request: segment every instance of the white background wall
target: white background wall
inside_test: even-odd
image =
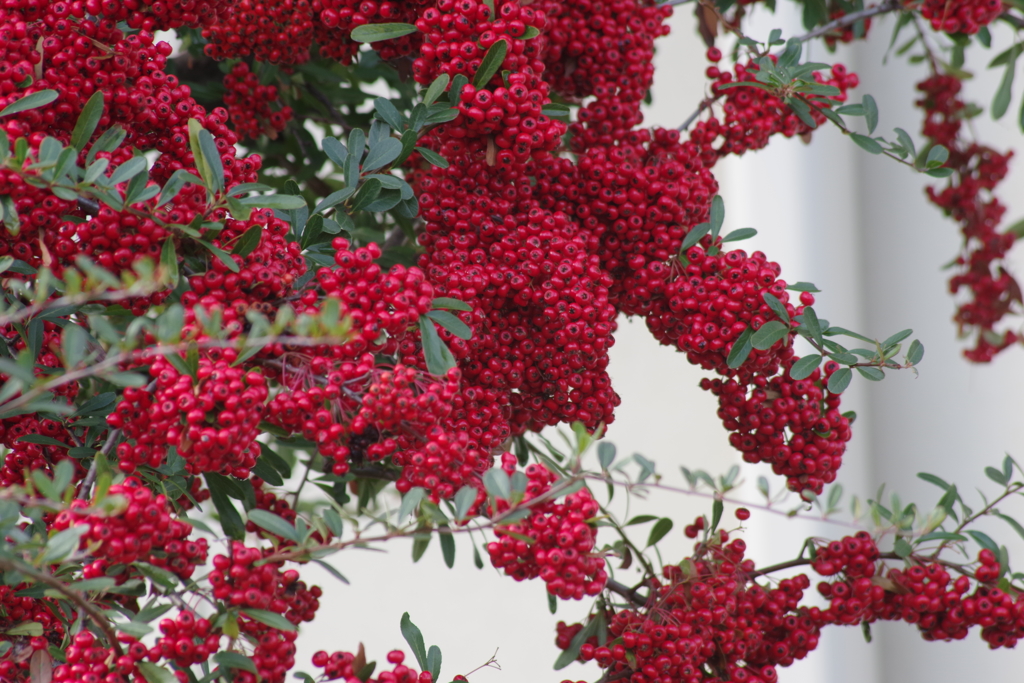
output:
[[[995,487],[982,476],[983,466],[999,464],[1005,452],[1022,454],[1024,397],[1015,389],[1024,369],[1024,350],[1009,349],[991,366],[970,365],[962,359],[951,318],[953,307],[940,266],[954,256],[959,244],[956,226],[925,201],[924,178],[884,158],[871,157],[830,128],[815,133],[812,145],[776,138],[767,150],[722,162],[716,170],[727,209],[725,230],[751,226],[761,231],[745,248],[762,250],[782,265],[785,279],[811,281],[822,289],[816,309],[834,323],[882,338],[910,326],[928,350],[919,377],[891,373],[883,383],[873,385],[857,377],[843,403],[860,414],[839,481],[848,491],[870,498],[881,483],[926,507],[935,503],[939,491],[914,477],[924,469],[956,483],[961,491]],[[503,671],[485,670],[472,676],[473,683],[515,683],[599,678],[596,668],[574,665],[562,672],[552,672],[554,622],[579,620],[587,606],[562,603],[556,616],[549,615],[541,582],[519,584],[489,568],[473,569],[469,545],[460,537],[455,570],[446,569],[436,546],[413,568],[408,543],[390,543],[386,553],[350,551],[335,557],[333,562],[352,582],[346,587],[311,566],[303,576],[327,590],[318,619],[300,638],[299,667],[318,649],[353,650],[364,641],[369,658],[383,660],[388,649],[405,646],[397,627],[402,611],[408,610],[430,644],[439,644],[445,656],[444,680],[484,663],[496,648]],[[723,474],[738,460],[715,416],[715,397],[696,388],[702,372],[651,339],[641,321],[623,321],[612,355],[612,375],[623,402],[608,435],[623,456],[637,451],[657,461],[668,483],[683,485],[679,464]],[[886,623],[874,627],[874,643],[866,645],[858,628],[828,628],[817,653],[780,674],[783,683],[959,683],[965,680],[1019,681],[1024,651],[989,651],[975,633],[966,643],[924,643],[913,626]],[[659,44],[657,81],[647,123],[675,127],[691,113],[704,94],[704,51],[687,8],[672,19],[674,33]],[[877,20],[868,43],[840,58],[863,78],[858,93],[871,92],[879,102],[882,135],[898,125],[916,135],[921,125],[913,85],[925,72],[893,58],[884,70],[881,63],[893,22]],[[751,555],[761,566],[793,557],[805,536],[841,536],[844,527],[755,514],[746,537]],[[980,118],[975,125],[980,139],[1001,150],[1021,143],[1015,103],[1002,123]],[[658,494],[643,511],[672,516],[679,524],[710,509],[705,499]],[[967,91],[987,105],[1002,73],[980,70],[995,52],[968,54],[977,75]],[[1024,214],[1024,172],[1016,169],[999,190],[1012,221]],[[794,16],[760,14],[747,33],[762,39],[777,25],[791,35],[800,31]],[[1005,525],[991,527],[1018,558],[1024,558],[1024,547]],[[752,485],[760,469],[744,464],[744,497],[758,499]],[[687,550],[678,530],[669,537],[666,556],[681,557]],[[1009,33],[995,29],[996,44],[1009,45]],[[1005,508],[1024,515],[1024,506],[1013,504]],[[829,60],[820,47],[815,59]]]

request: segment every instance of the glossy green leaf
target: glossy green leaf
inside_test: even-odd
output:
[[[104,96],[102,90],[97,90],[87,101],[80,114],[71,136],[71,146],[80,151],[84,148],[92,136],[103,114],[104,106]]]
[[[830,393],[835,394],[841,394],[848,386],[852,378],[852,370],[849,368],[841,368],[833,373],[829,379],[827,386]]]
[[[671,518],[663,517],[657,521],[651,530],[645,547],[654,546],[672,530],[674,524]]]
[[[415,25],[406,23],[382,23],[378,24],[366,24],[353,28],[349,36],[354,42],[365,43],[384,41],[400,37],[414,33],[418,30]]]
[[[0,110],[0,118],[10,115],[42,107],[54,102],[58,97],[58,91],[49,89],[32,93],[23,97],[8,105],[2,110]]]
[[[473,83],[477,89],[481,89],[485,88],[492,78],[500,69],[506,56],[508,48],[508,43],[504,38],[495,42],[487,51],[482,60],[479,68],[474,78]]]
[[[822,360],[822,356],[818,354],[811,354],[800,358],[794,363],[789,372],[790,376],[793,380],[800,380],[805,379],[811,375],[819,366]]]
[[[249,520],[257,526],[278,536],[298,543],[300,539],[295,526],[278,515],[269,511],[257,508],[248,511],[247,515]]]
[[[789,326],[779,321],[769,321],[751,335],[750,341],[753,348],[760,350],[766,350],[770,348],[778,342],[786,338],[789,332]]]

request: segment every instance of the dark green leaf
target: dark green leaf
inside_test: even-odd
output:
[[[223,475],[208,472],[203,475],[211,494],[211,499],[220,518],[221,527],[227,537],[237,540],[242,540],[245,535],[245,524],[238,511],[229,499],[228,494],[230,483],[228,479]]]
[[[396,132],[401,133],[404,123],[402,115],[391,101],[382,97],[374,99],[374,106],[377,116],[391,127]]]
[[[917,365],[923,359],[924,351],[923,344],[918,340],[913,340],[911,343],[906,355],[906,362],[912,365]]]
[[[883,380],[885,376],[883,370],[877,367],[857,367],[856,369],[860,375],[871,381],[879,381]]]
[[[48,89],[29,94],[10,104],[0,111],[0,118],[14,114],[45,106],[55,101],[58,97],[58,91]]]
[[[658,520],[658,522],[652,527],[646,546],[649,547],[655,545],[671,531],[673,527],[673,521],[669,518],[665,517]]]
[[[790,370],[790,377],[794,380],[801,380],[810,376],[819,366],[822,360],[822,356],[818,354],[811,354],[801,358],[794,363]]]
[[[702,237],[710,232],[711,228],[710,223],[701,223],[690,230],[685,237],[680,248],[680,254],[684,253],[690,248],[698,243]]]
[[[722,238],[722,243],[744,240],[753,237],[757,234],[757,230],[753,228],[739,228],[741,229],[733,230]]]
[[[830,393],[835,394],[841,394],[848,386],[852,378],[852,370],[849,368],[841,368],[832,374],[828,381],[827,387]]]
[[[903,538],[897,538],[894,545],[894,551],[896,555],[902,559],[909,557],[913,553],[913,549],[909,542],[908,542]]]
[[[460,339],[467,340],[472,337],[472,330],[461,320],[451,313],[443,310],[431,310],[425,315],[439,324],[449,332]]]
[[[715,195],[712,201],[710,212],[709,221],[711,228],[712,242],[717,238],[724,222],[725,210],[724,201],[720,195]]]
[[[402,144],[397,138],[389,137],[380,141],[371,147],[362,165],[363,171],[372,171],[386,166],[398,158],[402,150]]]
[[[296,626],[283,616],[271,611],[259,609],[243,609],[242,613],[250,618],[280,631],[292,632],[297,630]]]
[[[486,490],[491,495],[498,499],[507,500],[511,498],[511,482],[506,472],[499,467],[489,469],[485,472],[482,479]]]
[[[869,134],[873,133],[877,126],[879,117],[877,105],[873,97],[869,94],[865,94],[862,99]]]
[[[248,256],[259,246],[261,239],[263,226],[258,224],[251,227],[242,234],[236,241],[231,253],[244,257]]]
[[[258,673],[255,664],[251,658],[241,653],[228,651],[221,651],[213,655],[212,659],[217,665],[227,669],[233,669],[247,671],[256,674]]]
[[[481,89],[485,88],[492,78],[500,69],[504,61],[508,48],[508,43],[504,38],[494,43],[488,50],[482,60],[479,68],[474,78],[473,83],[477,89]]]
[[[967,530],[966,533],[974,539],[978,544],[999,556],[999,546],[986,534],[977,530]]]
[[[470,305],[457,299],[446,297],[439,297],[432,300],[432,308],[437,309],[445,309],[463,311],[467,312],[472,310]]]
[[[855,143],[869,153],[876,155],[882,154],[883,150],[882,146],[875,140],[863,135],[854,133],[849,134]]]
[[[442,525],[439,530],[439,539],[441,546],[444,561],[448,568],[453,568],[455,557],[455,543],[454,538],[447,526]]]
[[[810,292],[814,293],[822,291],[814,285],[810,283],[802,282],[796,282],[798,283],[791,284],[787,286],[787,289],[793,291],[805,292]]]
[[[991,108],[991,114],[993,118],[997,120],[1003,116],[1008,109],[1012,96],[1012,89],[1015,73],[1016,59],[1012,58],[1008,63],[1004,71],[1003,76],[994,96]],[[1021,46],[1016,44],[1015,49],[1019,54]]]
[[[436,101],[449,85],[450,77],[448,73],[442,73],[430,85],[424,95],[423,102],[428,106],[432,104]]]
[[[926,472],[919,472],[916,477],[933,484],[947,491],[950,489],[951,485],[937,476]]]
[[[455,358],[439,336],[432,320],[425,315],[419,317],[419,323],[424,354],[428,369],[432,374],[440,376],[456,366]]]
[[[786,338],[789,332],[789,327],[784,323],[777,321],[768,321],[752,335],[750,341],[753,348],[760,350],[766,350],[772,347],[776,343]]]
[[[441,155],[428,148],[420,147],[416,147],[415,149],[426,161],[432,165],[442,169],[445,169],[449,167],[449,162]]]
[[[233,257],[225,251],[217,247],[205,240],[194,240],[202,245],[208,250],[230,270],[235,273],[240,272],[240,267]]]
[[[938,144],[931,147],[928,153],[925,164],[926,168],[932,169],[942,166],[948,160],[949,154],[948,149],[941,145]]]
[[[80,151],[82,150],[91,138],[103,114],[104,104],[104,96],[102,90],[97,90],[89,99],[80,114],[71,136],[71,146]]]
[[[350,37],[354,42],[365,43],[384,41],[415,33],[417,30],[416,25],[404,23],[383,23],[379,24],[365,24],[354,28],[351,32]]]
[[[348,150],[343,143],[333,137],[325,137],[322,144],[323,150],[330,160],[340,168],[344,169],[348,156]]]
[[[178,678],[170,671],[166,668],[146,661],[139,661],[136,665],[142,675],[148,683],[178,683]]]
[[[248,512],[248,519],[259,527],[276,535],[295,542],[299,542],[299,535],[294,525],[275,514],[266,510],[260,509],[253,509]]]
[[[747,327],[734,341],[727,359],[727,363],[728,367],[735,369],[740,367],[746,360],[753,348],[751,342],[751,338],[753,334],[753,328]]]
[[[305,199],[300,195],[296,194],[276,194],[272,195],[262,195],[243,198],[239,200],[241,204],[255,207],[276,209],[284,211],[292,211],[307,208],[308,206]]]
[[[400,626],[402,634],[412,650],[420,669],[423,670],[428,670],[426,650],[423,637],[421,631],[416,625],[412,623],[408,613],[406,611],[401,618]]]
[[[777,316],[788,325],[790,322],[790,318],[785,306],[777,297],[768,292],[763,292],[762,297],[763,299]]]

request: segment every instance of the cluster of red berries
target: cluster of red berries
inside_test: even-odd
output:
[[[88,503],[83,500],[74,500],[69,508],[59,513],[51,525],[56,531],[83,525],[88,526],[88,530],[80,539],[80,549],[87,550],[95,559],[83,569],[86,579],[107,576],[107,569],[115,565],[129,565],[138,560],[164,567],[184,579],[191,577],[197,566],[205,563],[208,545],[206,539],[187,540],[192,531],[191,525],[174,517],[170,503],[164,494],[155,494],[134,477],[129,477],[122,483],[111,486],[107,495],[119,495],[125,498],[124,509],[117,514],[108,516],[97,512],[87,513]],[[121,582],[128,578],[127,572],[117,576]]]
[[[608,642],[602,645],[593,637],[580,648],[580,660],[594,661],[611,676],[649,683],[715,680],[772,683],[778,680],[776,666],[786,666],[806,656],[818,644],[819,628],[799,604],[810,583],[805,575],[783,580],[774,588],[766,589],[751,580],[754,562],[744,559],[745,544],[742,539],[730,540],[728,532],[716,531],[705,544],[698,544],[699,557],[663,569],[663,580],[651,579],[645,606],[620,610],[607,615]],[[560,623],[557,644],[564,649],[581,626],[568,627]],[[707,670],[714,671],[715,679],[707,678]],[[691,527],[703,525],[700,517]]]
[[[65,443],[70,449],[71,441],[66,428],[55,420],[38,418],[36,414],[25,414],[0,421],[0,442],[7,448],[0,471],[0,487],[25,484],[27,473],[36,470],[52,475],[52,465],[62,460],[68,459],[68,449],[56,445],[38,444],[20,440],[22,436],[39,435]],[[72,460],[75,466],[75,481],[86,475],[80,461]],[[3,381],[8,381],[8,377],[0,376]]]
[[[29,681],[31,654],[37,650],[44,650],[52,643],[60,643],[65,636],[65,629],[62,621],[58,616],[60,608],[55,599],[33,597],[18,594],[32,587],[28,584],[0,585],[0,631],[6,632],[17,625],[29,622],[39,623],[43,629],[43,636],[4,636],[4,642],[9,642],[13,647],[9,648],[4,655],[0,655],[0,681]]]
[[[265,134],[273,140],[284,129],[292,114],[292,109],[287,105],[275,110],[271,105],[278,101],[278,90],[274,85],[262,85],[258,76],[250,70],[249,65],[244,61],[239,61],[224,78],[225,93],[223,99],[227,109],[232,127],[243,138],[257,139],[260,135]]]
[[[539,576],[547,585],[548,592],[564,599],[581,599],[586,595],[597,595],[602,591],[607,580],[603,557],[595,552],[596,530],[587,522],[600,511],[588,488],[566,496],[565,501],[546,500],[530,507],[531,515],[523,522],[496,529],[498,541],[488,544],[487,550],[493,565],[519,581]],[[521,504],[547,496],[556,476],[541,464],[531,464],[524,469],[528,480]],[[529,544],[522,539],[523,535],[534,540]]]
[[[745,82],[756,83],[759,69],[753,60],[745,64],[736,64],[735,73],[721,70],[715,64],[722,59],[722,52],[712,46],[706,55],[713,65],[707,68],[707,76],[715,81],[711,89],[715,98],[724,98],[722,109],[725,117],[722,123],[716,117],[697,123],[689,138],[703,150],[702,159],[707,167],[713,166],[717,158],[729,154],[738,155],[765,147],[773,134],[781,133],[787,137],[809,134],[812,129],[775,93],[755,87],[724,87],[732,84]],[[808,113],[819,126],[826,118],[814,107],[831,107],[846,100],[846,90],[856,87],[859,82],[858,75],[847,71],[841,63],[831,66],[831,74],[829,79],[814,71],[813,78],[818,83],[836,88],[840,93],[827,96],[808,96],[807,100],[812,106]]]
[[[168,661],[173,661],[178,667],[185,668],[208,660],[211,656],[219,651],[221,634],[212,629],[211,622],[207,619],[198,617],[190,611],[183,611],[174,619],[164,619],[159,622],[159,629],[162,635],[155,643],[153,654],[159,653],[160,657]]]
[[[974,362],[988,362],[999,352],[1020,340],[1016,332],[995,330],[998,323],[1022,302],[1021,289],[1015,278],[1006,268],[1005,259],[1016,238],[1013,232],[997,230],[1006,208],[993,194],[994,187],[1006,177],[1012,152],[1002,154],[987,146],[961,139],[960,132],[963,125],[965,104],[960,95],[962,88],[961,81],[950,75],[933,75],[916,86],[924,95],[916,102],[926,113],[922,132],[932,143],[943,145],[950,153],[945,166],[955,171],[944,188],[928,187],[928,198],[960,224],[963,240],[963,251],[957,258],[958,272],[948,281],[951,293],[967,292],[967,300],[959,304],[954,318],[963,334],[977,333],[973,348],[965,350],[964,355]]]
[[[215,598],[233,606],[270,611],[281,615],[294,625],[313,620],[323,591],[318,586],[308,587],[299,578],[299,573],[293,569],[281,571],[279,562],[270,562],[257,566],[256,563],[275,551],[248,547],[237,541],[231,543],[230,556],[216,555],[213,559],[213,570],[208,578]],[[239,628],[257,643],[252,658],[262,679],[271,683],[281,683],[294,664],[296,630],[278,630],[243,613],[239,618]],[[250,675],[246,680],[250,683],[255,683],[256,677]]]
[[[119,657],[111,647],[103,644],[91,631],[83,629],[72,638],[71,643],[63,650],[65,662],[54,667],[52,673],[54,683],[127,683],[138,678],[137,663],[147,658],[157,661],[160,657],[151,655],[150,649],[133,637],[123,634],[117,636],[124,652]]]
[[[997,18],[1004,10],[1003,0],[924,0],[920,7],[921,15],[930,22],[934,31],[941,31],[951,34],[974,34]]]
[[[819,624],[855,624],[880,620],[900,620],[917,625],[926,640],[964,639],[972,626],[981,626],[983,639],[993,648],[1013,647],[1024,634],[1024,598],[1008,594],[994,586],[1001,574],[999,562],[992,550],[982,549],[978,556],[978,567],[974,570],[975,590],[971,594],[971,577],[965,574],[953,579],[947,567],[937,562],[914,564],[902,570],[893,568],[883,572],[877,562],[880,554],[872,538],[865,532],[818,547],[813,567],[822,576],[837,576],[838,580],[820,582],[818,591],[830,601],[828,609],[811,608],[811,617]]]
[[[387,654],[387,662],[392,665],[391,671],[381,671],[372,678],[361,677],[359,668],[366,665],[365,659],[352,653],[339,651],[329,654],[325,651],[319,651],[314,654],[312,660],[314,666],[324,669],[324,680],[340,680],[348,681],[359,680],[365,683],[432,683],[432,675],[429,671],[418,672],[404,664],[405,654],[399,650],[393,650]],[[466,680],[457,676],[454,680]]]

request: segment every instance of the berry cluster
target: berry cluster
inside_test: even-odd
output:
[[[994,20],[1003,12],[1004,6],[1002,0],[925,0],[920,7],[921,16],[930,21],[932,28],[936,31],[941,31],[951,34],[974,34]]]
[[[715,116],[698,123],[690,134],[690,139],[702,149],[702,158],[706,166],[713,166],[717,158],[730,154],[741,155],[748,151],[760,149],[766,146],[771,136],[778,133],[791,137],[809,134],[811,130],[784,101],[782,97],[770,91],[752,87],[722,87],[743,82],[757,83],[758,67],[753,60],[745,64],[736,64],[735,73],[721,70],[715,65],[723,56],[718,48],[709,48],[707,57],[714,64],[707,69],[707,76],[715,81],[711,89],[715,98],[724,98],[723,110],[725,117],[722,123]],[[831,66],[831,75],[827,79],[816,71],[812,76],[816,82],[837,88],[841,93],[828,96],[808,96],[807,101],[811,104],[810,115],[819,126],[826,118],[816,108],[830,107],[845,101],[847,90],[856,87],[859,82],[858,75],[847,71],[841,63]]]
[[[361,676],[361,669],[366,666],[365,656],[340,651],[329,654],[325,651],[318,651],[312,658],[313,665],[324,670],[324,680],[343,680],[348,681],[359,680],[365,683],[432,683],[432,675],[428,671],[418,672],[404,664],[405,654],[399,650],[393,650],[387,654],[387,662],[392,665],[391,671],[381,671],[373,678]],[[457,677],[453,680],[466,680]]]
[[[566,497],[564,501],[544,500],[530,507],[531,515],[523,522],[496,529],[499,541],[488,544],[487,550],[493,565],[518,581],[539,576],[544,580],[550,593],[562,598],[582,599],[584,595],[597,595],[604,587],[607,577],[602,556],[594,553],[596,530],[587,522],[599,512],[599,505],[585,488]],[[531,464],[524,469],[528,480],[522,501],[523,505],[547,495],[556,476],[540,464]],[[524,536],[534,540],[528,544]]]
[[[962,84],[955,76],[935,74],[917,85],[923,96],[916,102],[926,113],[922,133],[935,144],[941,144],[950,152],[945,166],[955,171],[944,188],[928,187],[928,199],[960,224],[964,246],[956,261],[958,272],[948,281],[951,293],[967,292],[967,300],[960,303],[954,318],[963,334],[976,333],[974,346],[963,354],[974,362],[988,362],[999,352],[1020,339],[1013,331],[996,331],[996,325],[1022,301],[1020,286],[1005,265],[1005,259],[1016,238],[1013,232],[996,230],[1007,208],[992,194],[995,186],[1005,178],[1012,153],[1002,154],[987,146],[961,139],[965,105],[960,96]]]
[[[138,560],[166,568],[185,580],[191,577],[196,567],[205,563],[207,555],[207,541],[203,537],[193,541],[187,540],[192,531],[191,525],[173,517],[170,503],[164,494],[155,494],[134,477],[130,477],[122,483],[111,486],[107,494],[124,496],[124,508],[119,514],[108,516],[98,513],[87,513],[88,503],[82,500],[74,500],[70,507],[58,514],[52,524],[52,529],[61,530],[82,525],[88,526],[88,531],[80,538],[80,548],[89,552],[95,559],[86,565],[83,572],[86,578],[106,577],[108,568],[118,565],[129,565]],[[122,582],[128,578],[128,573],[122,572],[116,576]]]
[[[229,115],[231,125],[241,138],[257,139],[260,135],[265,134],[273,140],[284,129],[292,114],[292,108],[286,105],[275,111],[271,105],[278,101],[278,89],[272,85],[262,85],[257,75],[251,72],[248,64],[240,60],[224,78],[225,93],[223,99]]]

